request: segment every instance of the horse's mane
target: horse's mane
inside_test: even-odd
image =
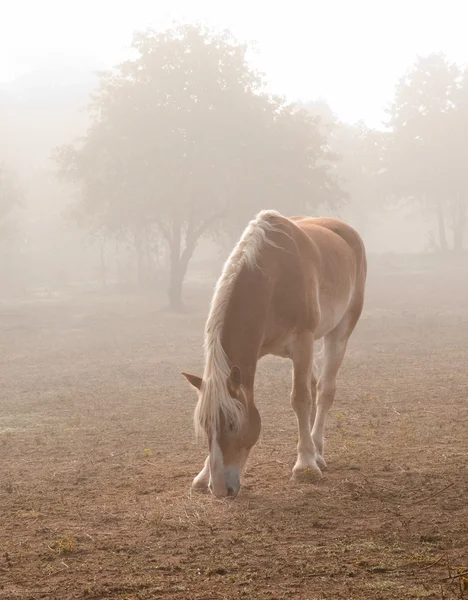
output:
[[[232,366],[223,348],[221,341],[226,310],[239,274],[244,267],[251,269],[256,267],[261,249],[267,244],[275,244],[266,236],[267,232],[276,229],[270,221],[271,217],[281,217],[280,213],[270,210],[260,212],[248,225],[224,265],[222,273],[216,285],[205,330],[205,366],[202,391],[195,410],[194,420],[197,436],[206,429],[219,430],[220,415],[235,431],[239,431],[243,418],[243,405],[239,400],[232,398],[228,391],[227,382]]]

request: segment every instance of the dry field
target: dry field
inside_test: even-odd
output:
[[[235,502],[218,501],[206,494],[190,496],[190,483],[205,458],[205,446],[195,444],[191,419],[196,397],[179,371],[202,372],[202,336],[210,289],[189,285],[190,314],[178,315],[163,311],[160,300],[111,294],[82,294],[0,303],[0,599],[200,599],[383,599],[430,598],[441,600],[468,598],[468,270],[459,264],[450,266],[406,260],[371,263],[365,311],[351,341],[340,376],[336,402],[327,423],[327,472],[319,486],[289,481],[295,458],[296,424],[289,402],[290,363],[269,357],[260,364],[257,381],[257,400],[263,419],[262,437],[252,454],[241,493]]]

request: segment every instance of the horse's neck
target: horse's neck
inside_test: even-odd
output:
[[[268,279],[257,269],[249,269],[245,267],[241,271],[234,284],[226,312],[223,326],[222,343],[225,351],[232,364],[240,366],[244,385],[253,388],[255,373],[260,350],[264,337],[271,294]]]

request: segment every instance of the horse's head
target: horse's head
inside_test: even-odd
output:
[[[212,493],[218,497],[236,497],[240,488],[240,477],[251,449],[259,438],[261,424],[259,413],[253,402],[253,392],[248,390],[242,385],[240,367],[233,366],[228,377],[221,381],[208,380],[206,383],[202,378],[184,373],[190,384],[197,389],[199,397],[195,418],[197,427],[201,427],[207,435],[209,446],[209,481],[208,486]]]

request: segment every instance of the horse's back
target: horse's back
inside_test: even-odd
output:
[[[290,220],[296,224],[308,237],[317,248],[321,256],[322,270],[322,275],[328,282],[327,288],[335,286],[341,287],[346,279],[350,284],[350,293],[348,307],[346,311],[348,315],[351,329],[353,329],[360,316],[363,307],[367,270],[367,263],[364,243],[360,235],[353,227],[338,219],[329,217],[291,217]],[[325,303],[330,301],[328,288],[325,294]]]
[[[290,217],[290,220],[294,222],[301,230],[305,232],[312,241],[325,253],[331,249],[328,247],[337,245],[337,237],[344,241],[354,254],[356,262],[356,284],[363,286],[365,283],[367,272],[367,263],[364,243],[358,232],[351,226],[339,219],[328,217]],[[323,236],[324,230],[331,233],[332,235]],[[338,247],[337,252],[340,251]]]
[[[296,223],[311,239],[317,243],[315,233],[318,227],[323,228],[330,231],[344,240],[354,253],[358,262],[366,266],[366,260],[364,244],[362,239],[358,232],[353,227],[338,219],[329,217],[290,217],[290,220]]]

